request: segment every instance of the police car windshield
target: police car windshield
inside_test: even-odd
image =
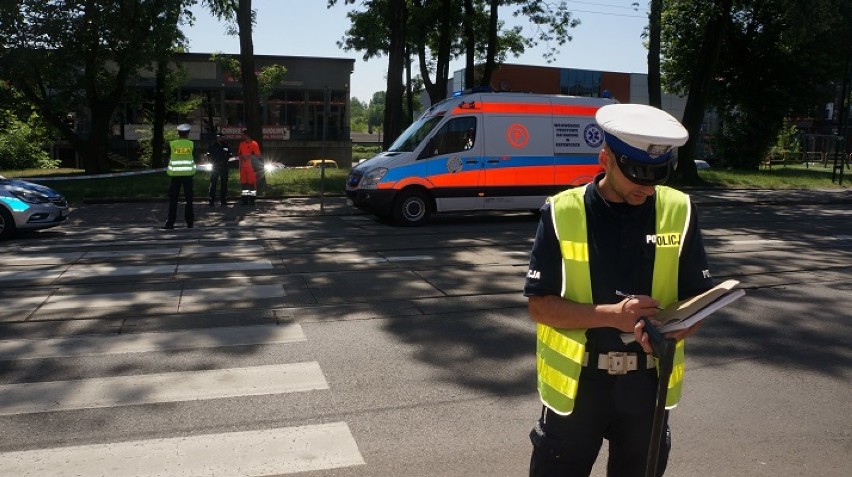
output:
[[[423,141],[440,121],[443,114],[428,116],[424,115],[406,129],[388,149],[392,152],[413,152],[419,144]]]

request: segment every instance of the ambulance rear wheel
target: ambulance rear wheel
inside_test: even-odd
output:
[[[405,190],[401,192],[394,202],[393,213],[393,219],[396,224],[403,226],[417,226],[425,223],[428,219],[431,212],[429,198],[425,192],[416,189],[412,190]]]

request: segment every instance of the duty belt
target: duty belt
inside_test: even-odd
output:
[[[593,354],[591,359],[596,360],[596,363],[590,363],[590,357],[589,353],[585,353],[583,359],[583,367],[593,366],[600,370],[604,370],[611,375],[624,375],[631,371],[635,371],[641,369],[651,369],[656,366],[656,362],[653,356],[640,353],[624,352],[609,352],[607,353]]]

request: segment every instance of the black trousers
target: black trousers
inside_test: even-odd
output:
[[[210,174],[208,194],[210,203],[214,203],[216,199],[217,184],[219,186],[220,194],[220,202],[224,204],[227,198],[228,182],[228,168],[227,164],[217,164],[212,167]]]
[[[180,189],[183,188],[185,201],[185,220],[188,225],[192,225],[194,221],[193,198],[194,200],[193,189],[193,176],[172,176],[168,192],[169,205],[167,225],[174,225],[176,219],[176,215]]]
[[[545,408],[538,423],[530,435],[533,445],[529,477],[586,477],[590,475],[604,439],[609,441],[607,477],[644,477],[656,398],[657,377],[655,369],[630,372],[622,376],[609,376],[606,371],[583,369],[573,412],[567,416],[561,416]],[[665,472],[670,446],[670,434],[666,423],[665,441],[660,446],[657,475],[661,476]]]

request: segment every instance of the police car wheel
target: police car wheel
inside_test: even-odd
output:
[[[5,240],[10,238],[14,235],[15,231],[15,225],[14,218],[10,212],[2,206],[0,206],[0,240]]]
[[[417,226],[423,224],[428,220],[430,213],[430,206],[428,197],[424,192],[417,190],[402,191],[399,196],[394,202],[393,217],[396,224],[404,226]]]

